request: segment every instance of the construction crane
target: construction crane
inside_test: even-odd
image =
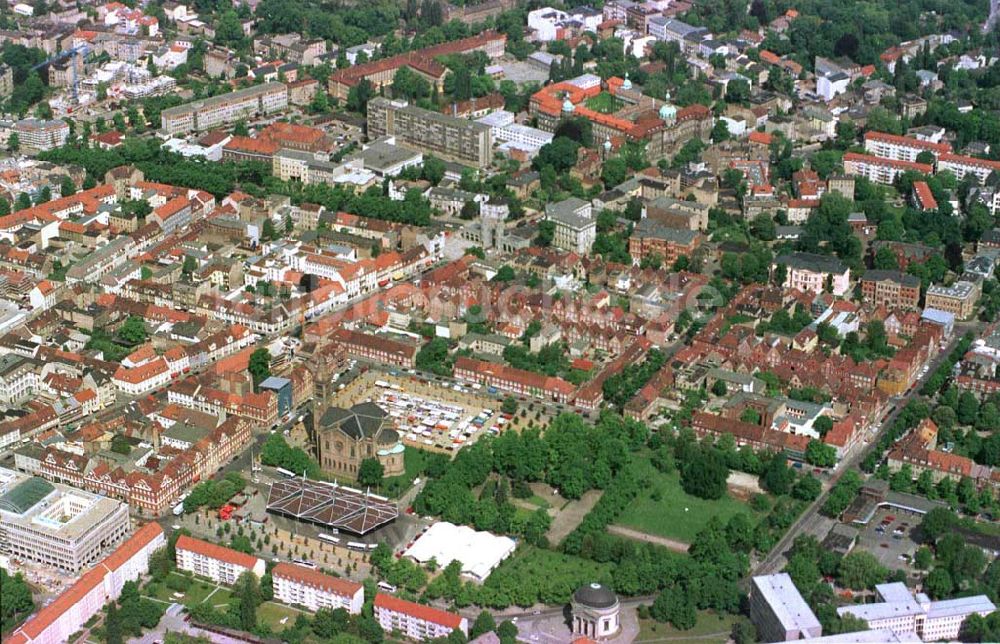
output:
[[[78,63],[82,68],[83,60],[90,51],[89,46],[85,45],[81,45],[61,52],[34,66],[31,70],[36,70],[68,57],[74,58],[79,57]],[[77,63],[75,60],[71,66],[71,78],[72,104],[76,106],[79,102],[78,89],[79,79],[77,75]]]

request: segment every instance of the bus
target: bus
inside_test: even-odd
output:
[[[347,546],[349,549],[362,551],[367,550],[367,545],[363,543],[359,542],[347,542]]]
[[[281,467],[276,467],[276,471],[281,474],[289,478],[293,478],[297,475],[291,471]]]
[[[333,544],[340,544],[340,539],[331,535],[323,533],[318,534],[318,538],[323,541]]]
[[[385,592],[391,593],[395,593],[397,589],[396,587],[384,581],[378,581],[377,587],[381,590]]]
[[[177,504],[173,509],[173,514],[176,516],[180,516],[184,514],[184,504],[183,500]]]
[[[316,569],[318,567],[312,562],[307,560],[297,559],[293,559],[292,562],[297,565],[305,567],[312,569]]]

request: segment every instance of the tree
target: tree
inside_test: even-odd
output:
[[[713,385],[711,390],[714,395],[719,396],[727,396],[727,388],[726,384],[724,380],[718,379]]]
[[[936,507],[925,514],[920,525],[919,533],[925,543],[934,544],[938,538],[951,531],[958,521],[957,514],[948,508]]]
[[[132,345],[140,344],[146,340],[147,336],[144,319],[137,316],[130,316],[121,327],[118,333],[119,337],[126,343]]]
[[[277,239],[277,232],[272,219],[269,217],[264,220],[262,228],[262,238],[264,239],[273,241],[273,240]]]
[[[697,612],[689,594],[681,592],[677,589],[668,589],[659,594],[650,609],[650,615],[658,621],[670,623],[679,630],[689,630],[695,626],[697,621]]]
[[[112,439],[111,444],[111,450],[116,453],[126,455],[131,452],[132,446],[124,435],[120,434],[115,434]]]
[[[112,601],[108,604],[107,613],[104,624],[106,644],[122,644],[123,640],[122,629],[122,621],[117,606],[117,602]]]
[[[365,486],[376,487],[381,485],[384,474],[384,468],[381,462],[376,458],[369,457],[362,460],[359,466],[358,473],[358,482]]]
[[[519,632],[516,624],[508,620],[504,620],[497,628],[496,632],[501,641],[502,644],[513,644],[517,639]]]
[[[258,347],[251,355],[249,361],[248,370],[253,378],[253,382],[255,389],[264,380],[270,376],[270,368],[271,358],[269,350],[265,347]]]
[[[785,457],[779,454],[772,457],[760,478],[762,486],[775,495],[783,495],[788,493],[795,480],[795,474],[793,470],[787,466]]]
[[[506,414],[510,414],[512,415],[516,413],[518,408],[517,399],[513,396],[506,396],[503,401],[501,405],[501,411]]]
[[[619,157],[615,157],[607,160],[603,165],[601,177],[606,189],[610,189],[624,182],[628,176],[628,168],[624,160]]]
[[[832,445],[828,445],[817,439],[811,439],[807,445],[805,456],[807,463],[820,467],[833,467],[837,462],[836,450]]]
[[[792,492],[792,496],[797,499],[804,501],[812,501],[816,499],[822,491],[822,484],[817,478],[810,474],[806,474],[794,486]]]
[[[34,602],[32,596],[31,588],[20,573],[10,577],[5,569],[0,568],[0,632],[8,632],[25,617],[29,615],[34,609]]]
[[[73,195],[76,193],[77,189],[75,185],[70,177],[67,176],[62,179],[60,190],[61,197],[68,197]]]
[[[924,583],[924,588],[931,597],[935,599],[943,599],[949,597],[954,589],[954,583],[948,570],[942,567],[935,567],[928,575]]]
[[[234,589],[234,596],[239,602],[239,610],[238,615],[240,626],[244,631],[252,631],[256,626],[256,611],[262,600],[258,579],[253,572],[248,571],[241,574],[237,580]]]
[[[192,275],[195,270],[197,269],[198,265],[197,259],[191,255],[185,255],[182,267],[182,274],[188,276]]]
[[[863,590],[870,589],[885,579],[887,572],[875,556],[868,552],[855,550],[842,559],[838,568],[838,583],[842,586],[855,590]]]
[[[482,635],[496,630],[496,624],[492,614],[488,611],[484,610],[479,613],[471,628],[469,635],[470,639],[474,639]]]
[[[681,485],[685,492],[703,499],[720,499],[725,493],[729,470],[718,451],[710,448],[704,448],[697,451],[688,458],[681,470]]]

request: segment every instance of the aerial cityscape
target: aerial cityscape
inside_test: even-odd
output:
[[[394,643],[680,644],[1000,642],[1000,69],[999,0],[302,0],[9,0],[0,6],[0,641],[4,644]]]

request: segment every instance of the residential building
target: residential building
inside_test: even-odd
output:
[[[629,239],[629,252],[634,264],[641,264],[644,259],[655,257],[659,258],[663,266],[670,267],[680,256],[691,257],[694,252],[704,239],[701,233],[692,230],[667,227],[649,218],[640,220],[634,227],[632,234]]]
[[[12,94],[14,85],[13,82],[13,68],[8,65],[0,64],[0,99],[4,99]]]
[[[921,284],[920,279],[915,276],[898,271],[869,270],[860,279],[863,301],[875,307],[884,306],[889,309],[901,308],[906,309],[917,309],[919,305],[920,289]]]
[[[4,641],[8,644],[61,644],[68,641],[73,634],[81,631],[85,623],[104,609],[105,605],[119,597],[126,581],[135,581],[148,572],[150,554],[166,546],[166,541],[162,528],[154,522],[143,526],[109,556],[82,575],[74,584],[31,617]]]
[[[341,345],[349,355],[355,358],[392,365],[404,368],[412,368],[415,363],[415,357],[418,350],[417,346],[383,337],[379,337],[361,332],[339,329],[330,337],[333,341]]]
[[[941,154],[938,159],[938,170],[949,170],[961,181],[969,172],[975,176],[980,185],[984,184],[992,172],[1000,169],[1000,162],[991,160],[968,156],[952,154]]]
[[[343,608],[349,613],[355,615],[361,612],[364,599],[364,590],[363,585],[346,579],[334,577],[303,566],[282,562],[276,565],[271,571],[274,595],[276,600],[286,604],[303,606],[314,612],[321,608],[334,609]]]
[[[925,300],[925,308],[942,310],[950,313],[960,319],[968,319],[975,312],[976,304],[981,294],[981,282],[961,280],[950,286],[932,285],[927,289]]]
[[[56,568],[70,575],[77,575],[97,563],[107,552],[125,539],[130,529],[128,506],[123,502],[60,484],[53,484],[42,478],[19,475],[12,471],[0,467],[0,548],[4,553],[21,561],[35,563]]]
[[[421,641],[444,638],[457,629],[468,635],[468,620],[460,615],[397,598],[383,593],[377,593],[374,602],[374,617],[386,632],[400,631],[405,637]]]
[[[775,265],[785,266],[786,275],[783,285],[785,287],[818,294],[828,290],[838,296],[844,295],[850,288],[850,270],[848,266],[835,257],[831,256],[800,252],[795,252],[779,256],[775,260]]]
[[[898,176],[908,171],[913,171],[925,174],[933,174],[933,166],[920,163],[890,159],[864,154],[849,152],[843,155],[844,172],[849,175],[863,176],[875,183],[892,184]]]
[[[951,144],[934,142],[913,137],[895,135],[881,132],[869,131],[865,133],[865,152],[875,156],[898,161],[916,162],[918,155],[922,152],[929,152],[937,158],[952,151]]]
[[[69,125],[61,119],[45,120],[30,118],[20,120],[15,123],[13,130],[18,136],[21,150],[27,152],[38,152],[50,150],[63,146],[67,141],[69,134]]]
[[[752,577],[749,599],[750,618],[756,627],[759,639],[764,642],[782,642],[802,639],[806,640],[822,636],[822,627],[818,619],[797,589],[787,573],[780,573],[771,575]]]
[[[378,97],[368,103],[367,117],[369,138],[373,139],[385,136],[394,136],[398,144],[438,156],[444,159],[481,168],[488,166],[492,161],[493,136],[490,128],[478,122],[449,116],[410,105],[406,102]]]
[[[460,355],[455,362],[454,374],[457,379],[474,382],[519,395],[526,395],[553,400],[563,403],[569,402],[575,390],[572,384],[560,378],[547,376],[495,363],[478,360]]]
[[[205,130],[215,127],[231,124],[240,120],[263,116],[286,109],[288,105],[288,94],[286,84],[279,82],[269,82],[205,99],[195,101],[163,110],[161,114],[161,129],[170,135]]]
[[[177,569],[191,572],[222,584],[233,585],[244,572],[253,572],[259,578],[265,574],[265,563],[263,559],[185,535],[181,535],[176,544]]]

